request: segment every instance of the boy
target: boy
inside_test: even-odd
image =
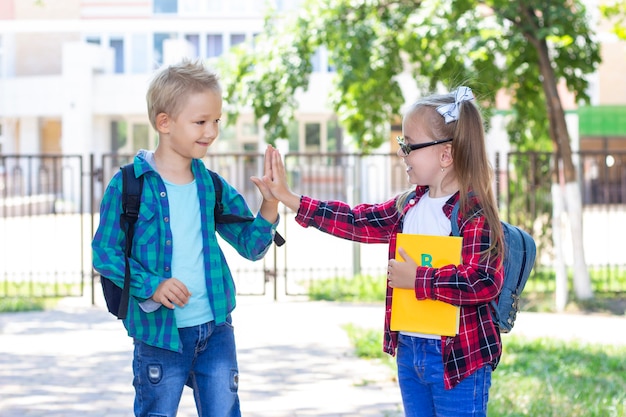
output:
[[[199,416],[240,416],[238,393],[238,370],[233,328],[230,314],[235,306],[235,287],[228,265],[216,239],[215,230],[244,257],[251,260],[261,259],[270,247],[278,222],[278,202],[260,178],[251,177],[264,197],[259,214],[252,222],[214,225],[215,192],[211,177],[201,159],[218,135],[222,106],[222,95],[217,76],[197,61],[186,60],[160,70],[151,82],[146,96],[150,122],[159,135],[159,142],[154,152],[142,150],[134,157],[134,174],[145,178],[130,262],[131,276],[131,300],[124,324],[134,343],[133,367],[135,394],[134,411],[136,416],[175,416],[185,384],[192,388]],[[121,288],[125,270],[124,247],[125,237],[120,225],[122,177],[119,171],[109,183],[101,204],[99,225],[92,243],[94,268],[104,277],[109,277]],[[250,216],[251,212],[242,196],[222,178],[225,213]],[[271,177],[270,150],[268,146],[265,163],[265,176]]]

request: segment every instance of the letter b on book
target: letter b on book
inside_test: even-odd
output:
[[[390,330],[449,336],[454,336],[458,333],[460,308],[456,306],[440,301],[427,299],[423,300],[417,300],[413,289],[397,289],[393,289]],[[458,265],[461,260],[462,237],[436,236],[399,233],[397,237],[396,250],[396,259],[402,261],[397,251],[400,247],[404,248],[408,255],[422,266],[434,267],[436,268],[451,264]]]
[[[429,267],[433,267],[432,262],[432,255],[426,254],[422,254],[421,257],[421,261],[420,265],[423,266]]]

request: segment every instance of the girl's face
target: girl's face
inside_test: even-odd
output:
[[[406,166],[409,184],[425,186],[434,186],[440,177],[441,171],[441,156],[444,144],[448,142],[447,138],[435,138],[429,137],[425,130],[421,126],[421,120],[417,117],[408,117],[403,122],[403,137],[398,139],[400,147],[396,154],[402,158]],[[423,145],[418,148],[411,150],[410,145]]]
[[[222,113],[222,98],[220,94],[214,91],[206,90],[206,91],[195,93],[189,96],[180,113],[176,118],[169,118],[169,126],[170,148],[178,154],[187,158],[201,158],[205,156],[208,150],[219,134],[219,124]]]

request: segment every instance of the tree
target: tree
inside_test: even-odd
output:
[[[426,0],[422,1],[384,0],[326,0],[306,2],[300,15],[282,25],[275,16],[269,18],[265,35],[260,36],[254,48],[239,55],[233,80],[228,80],[227,102],[253,106],[256,118],[264,117],[268,142],[285,136],[285,124],[292,115],[296,104],[293,98],[298,91],[307,88],[311,67],[306,65],[319,47],[326,48],[336,73],[336,92],[330,98],[342,124],[357,146],[365,150],[374,149],[388,138],[389,124],[405,101],[396,78],[405,71],[411,71],[420,89],[452,88],[462,83],[481,93],[480,100],[489,108],[493,107],[497,91],[505,91],[511,98],[512,110],[508,127],[511,143],[523,150],[553,150],[554,156],[552,195],[554,245],[557,252],[557,307],[564,307],[567,295],[565,266],[561,254],[561,223],[567,212],[574,246],[574,280],[577,298],[584,299],[593,297],[582,244],[582,204],[559,87],[562,83],[582,102],[589,102],[587,75],[595,71],[600,59],[584,6],[580,1],[548,2],[537,0]]]
[[[613,31],[619,39],[626,40],[626,0],[617,0],[611,4],[605,4],[600,6],[600,9],[604,17],[612,21],[613,23]]]

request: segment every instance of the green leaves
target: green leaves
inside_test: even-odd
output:
[[[486,108],[493,108],[497,91],[505,90],[511,97],[512,109],[508,130],[514,145],[521,149],[545,150],[551,147],[547,108],[538,49],[547,44],[551,68],[557,81],[562,80],[579,101],[588,102],[586,75],[595,71],[600,59],[598,47],[593,40],[584,6],[579,0],[566,3],[523,0],[512,2],[508,0],[427,0],[423,1],[389,0],[308,0],[298,18],[287,21],[269,15],[264,33],[257,37],[254,47],[238,52],[228,72],[226,100],[233,110],[232,115],[245,106],[251,106],[256,118],[263,121],[268,142],[286,137],[286,126],[293,116],[297,103],[294,95],[309,88],[309,77],[313,69],[311,59],[321,47],[328,51],[329,65],[336,71],[329,103],[338,115],[340,122],[358,149],[367,152],[388,141],[390,122],[398,117],[402,105],[415,97],[404,97],[398,79],[404,73],[412,74],[416,85],[423,93],[442,88],[450,90],[462,84],[472,87]]]

